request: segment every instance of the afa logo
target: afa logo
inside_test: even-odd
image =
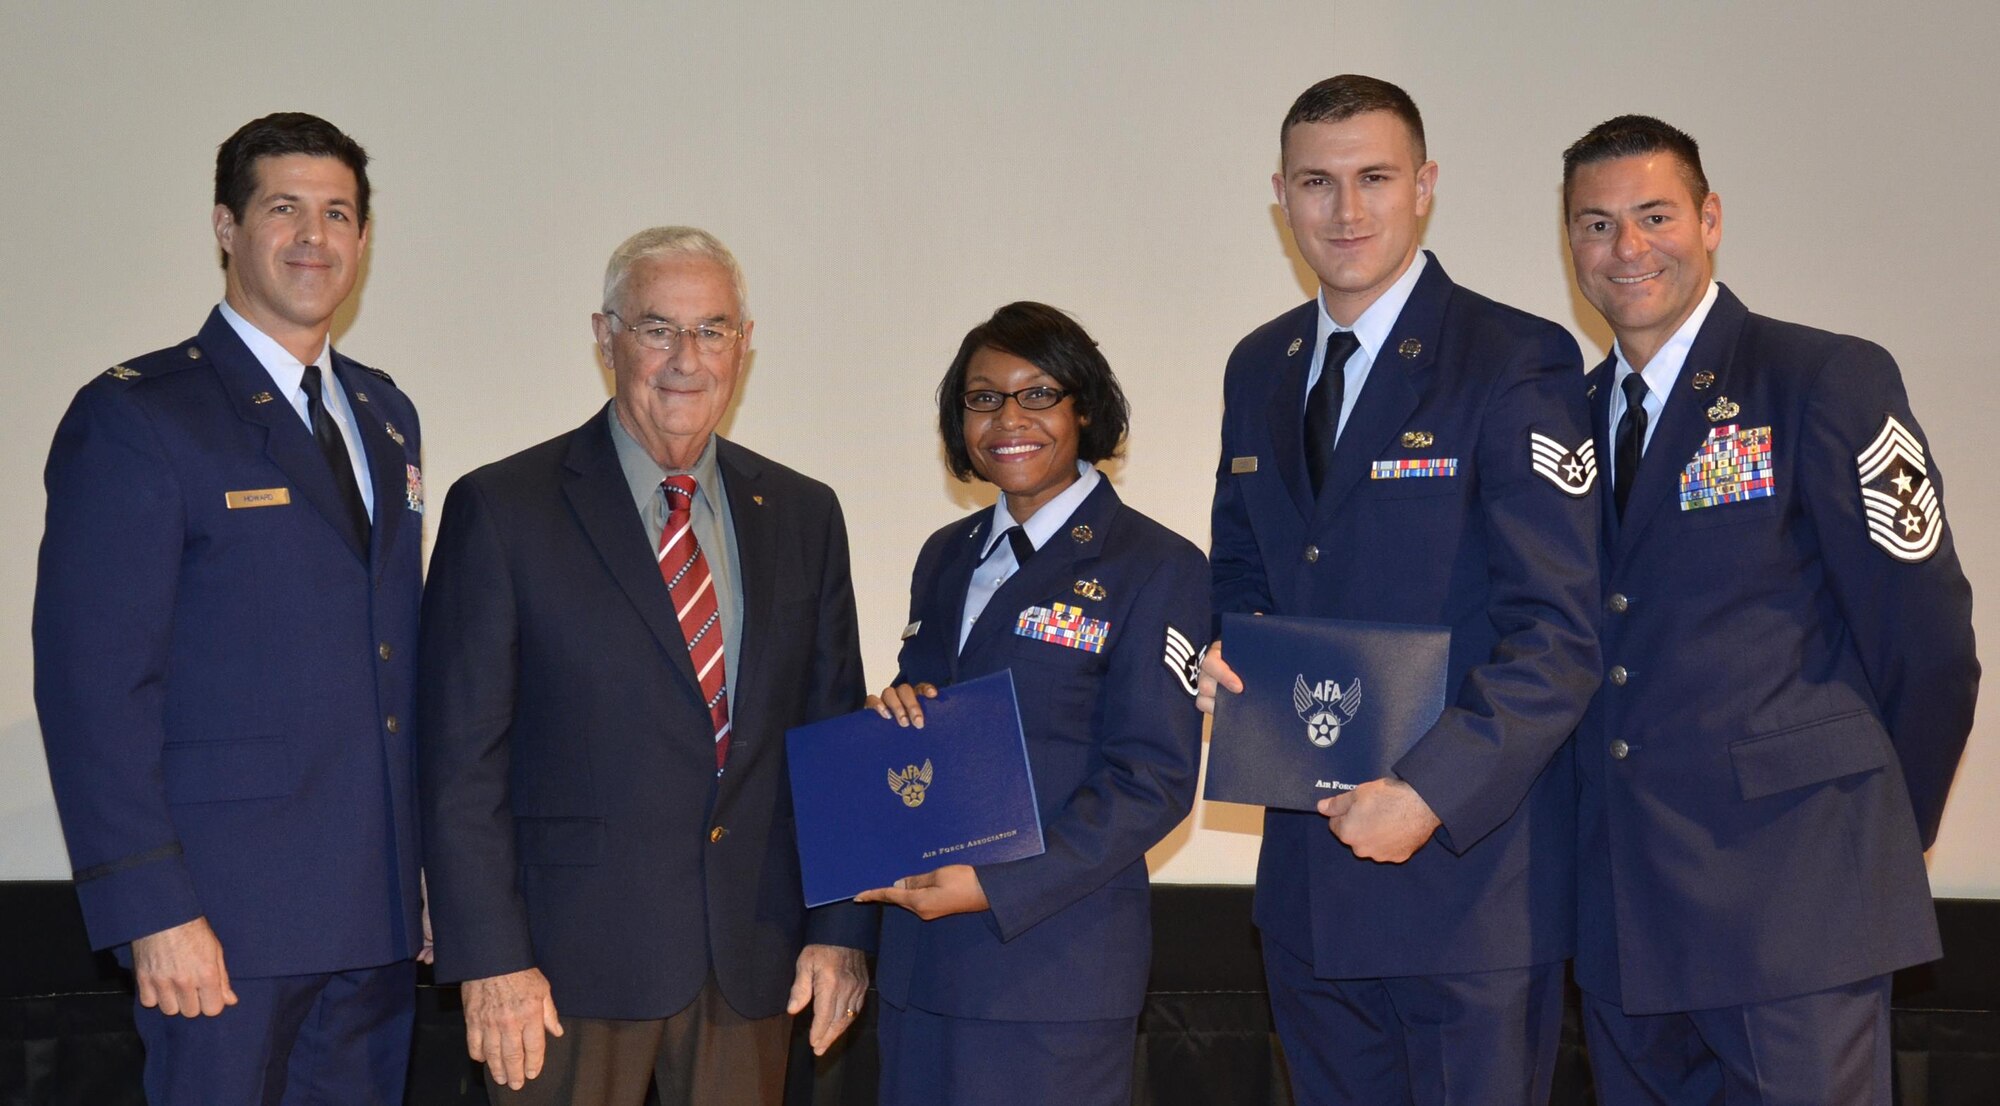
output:
[[[1317,685],[1308,685],[1302,674],[1296,677],[1294,692],[1294,706],[1301,720],[1305,722],[1308,740],[1317,747],[1329,747],[1337,741],[1342,728],[1353,721],[1358,712],[1362,696],[1361,682],[1357,676],[1344,690],[1336,681],[1324,680]]]
[[[927,789],[933,778],[933,766],[928,757],[922,766],[908,765],[900,771],[890,769],[887,773],[888,787],[899,795],[906,806],[913,808],[920,806],[924,801]]]

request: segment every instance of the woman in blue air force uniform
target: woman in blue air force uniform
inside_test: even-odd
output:
[[[885,911],[878,966],[883,1103],[1129,1103],[1136,1027],[1151,959],[1146,851],[1179,823],[1192,805],[1201,725],[1193,703],[1198,643],[1208,627],[1207,562],[1193,544],[1126,506],[1091,463],[1114,455],[1127,425],[1127,404],[1106,360],[1076,321],[1046,305],[1024,302],[1005,306],[967,335],[938,389],[940,430],[954,476],[983,478],[1001,489],[997,505],[933,533],[918,556],[897,680],[870,706],[904,724],[922,724],[921,700],[960,680],[1012,669],[1046,844],[1044,855],[986,866],[949,865],[859,897],[903,908]]]

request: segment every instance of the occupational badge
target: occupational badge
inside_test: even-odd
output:
[[[1403,432],[1400,440],[1402,447],[1408,449],[1419,449],[1428,448],[1434,444],[1435,438],[1432,432],[1419,430]]]
[[[1297,714],[1306,725],[1306,736],[1313,745],[1322,748],[1329,747],[1337,741],[1342,727],[1352,722],[1358,713],[1362,697],[1361,683],[1357,676],[1344,690],[1336,681],[1324,680],[1317,685],[1310,685],[1300,673],[1295,680],[1293,701]]]
[[[1687,511],[1772,496],[1775,490],[1771,427],[1741,428],[1734,423],[1712,429],[1694,458],[1686,466],[1680,477],[1679,498],[1680,510]]]
[[[1893,416],[1888,416],[1876,437],[1857,457],[1861,495],[1870,539],[1895,559],[1909,563],[1920,563],[1936,553],[1944,528],[1941,505],[1935,485],[1929,477],[1923,444]]]
[[[1189,695],[1197,695],[1199,670],[1206,648],[1197,650],[1193,643],[1170,624],[1166,629],[1163,662],[1174,674]]]
[[[1738,417],[1740,413],[1740,405],[1730,400],[1725,396],[1720,396],[1715,404],[1707,409],[1706,415],[1712,423],[1718,423]]]
[[[889,788],[900,796],[905,806],[915,808],[923,804],[928,787],[932,784],[934,772],[932,761],[927,758],[921,767],[914,765],[907,765],[899,771],[892,768],[887,771],[887,780]]]
[[[422,474],[420,468],[413,464],[406,464],[406,504],[409,509],[420,514],[424,511],[424,487]]]
[[[1050,607],[1029,607],[1018,614],[1015,631],[1017,635],[1092,653],[1102,653],[1110,627],[1110,621],[1086,617],[1081,608],[1057,603]]]
[[[1088,581],[1080,580],[1075,581],[1073,585],[1073,593],[1084,598],[1099,602],[1105,598],[1106,593],[1099,581],[1094,578]]]
[[[1591,492],[1597,473],[1593,440],[1587,438],[1574,449],[1543,434],[1530,432],[1530,458],[1532,469],[1571,497],[1583,497]]]

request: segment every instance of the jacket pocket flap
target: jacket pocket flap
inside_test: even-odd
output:
[[[1730,752],[1741,796],[1746,801],[1846,776],[1880,769],[1890,761],[1893,751],[1885,731],[1869,711],[1862,710],[1775,732],[1751,737],[1731,744]]]
[[[575,818],[519,818],[517,822],[517,840],[520,863],[528,865],[594,865],[601,862],[605,847],[606,835],[603,821],[599,819]]]
[[[239,739],[169,743],[162,748],[162,770],[168,803],[181,804],[287,797],[295,790],[288,745],[281,736]]]

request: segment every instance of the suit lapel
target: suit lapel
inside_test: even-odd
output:
[[[359,398],[367,394],[369,375],[336,352],[333,359],[336,378],[347,393],[356,426],[360,434],[373,489],[372,561],[378,574],[403,522],[408,487],[407,453],[403,444],[389,437],[387,423],[375,412],[373,404]]]
[[[198,346],[209,359],[239,417],[265,431],[266,457],[284,474],[300,498],[326,522],[361,561],[368,562],[368,551],[360,545],[347,520],[347,511],[334,486],[332,474],[311,433],[287,397],[276,395],[272,378],[217,310],[212,311],[197,339]]]
[[[1098,486],[1084,499],[1059,531],[998,589],[973,626],[960,653],[969,657],[1014,629],[1020,612],[1027,607],[1068,598],[1080,562],[1098,557],[1120,502],[1108,478],[1101,478]]]
[[[1420,402],[1416,382],[1434,361],[1444,308],[1453,286],[1434,256],[1430,255],[1414,289],[1371,365],[1366,382],[1340,434],[1314,516],[1316,525],[1329,518],[1370,470],[1373,461],[1388,447]],[[1413,351],[1408,357],[1401,352],[1406,347]]]
[[[1316,298],[1293,312],[1280,339],[1286,341],[1286,352],[1276,368],[1276,379],[1270,397],[1268,416],[1273,462],[1302,517],[1310,516],[1313,501],[1303,454],[1303,417],[1304,403],[1317,334],[1318,307]]]
[[[1615,356],[1607,358],[1589,374],[1589,393],[1587,397],[1590,408],[1595,452],[1601,472],[1609,470],[1605,464],[1613,459],[1609,415],[1616,361]],[[1614,497],[1607,486],[1597,497],[1601,508],[1601,533],[1606,549],[1611,547],[1619,531],[1619,522]]]
[[[757,753],[763,722],[764,688],[774,677],[758,662],[775,651],[761,647],[762,638],[780,631],[772,625],[773,593],[778,569],[774,514],[786,506],[767,502],[763,468],[753,455],[718,437],[716,458],[730,510],[735,540],[743,607],[737,655],[727,658],[732,680],[730,761],[732,765]],[[710,556],[727,556],[725,549]]]
[[[1705,410],[1728,391],[1730,364],[1747,310],[1724,288],[1700,329],[1662,410],[1660,424],[1648,443],[1636,473],[1616,547],[1621,553],[1630,548],[1649,523],[1677,498],[1680,475],[1702,445],[1711,427]],[[1713,376],[1707,387],[1696,387],[1704,372]]]
[[[613,578],[643,619],[679,677],[691,701],[699,708],[703,702],[681,627],[634,503],[605,420],[607,416],[602,409],[569,437],[564,493],[577,520]]]
[[[951,682],[956,683],[959,677],[959,640],[971,575],[978,565],[992,517],[990,509],[979,514],[972,520],[969,533],[955,543],[955,547],[944,560],[932,583],[932,594],[924,609],[949,611],[951,616],[941,632]]]

